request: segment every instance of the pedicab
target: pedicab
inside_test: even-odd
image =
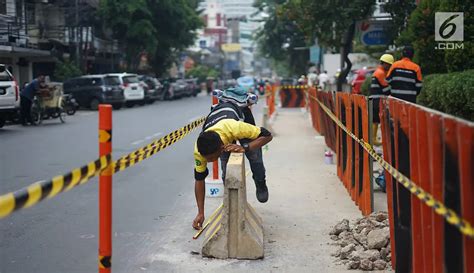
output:
[[[47,84],[47,88],[36,95],[33,103],[32,110],[33,119],[39,124],[41,124],[43,120],[52,118],[53,119],[59,118],[62,124],[66,119],[66,112],[64,108],[63,99],[63,93],[62,84],[58,83],[53,83],[51,82]]]

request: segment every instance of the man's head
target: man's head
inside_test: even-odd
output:
[[[402,51],[402,56],[407,58],[412,59],[414,55],[414,51],[413,47],[409,46],[405,46]]]
[[[198,138],[197,143],[197,147],[198,151],[208,162],[212,162],[218,159],[223,151],[224,147],[223,143],[220,137],[216,132],[212,131],[207,131],[201,133]]]
[[[43,75],[39,75],[37,78],[37,79],[40,83],[44,83],[45,81],[45,76]]]
[[[380,62],[384,69],[384,70],[388,71],[393,63],[394,63],[394,57],[390,54],[383,54],[380,58]]]
[[[221,96],[219,98],[221,101],[226,102],[230,102],[235,104],[240,107],[244,107],[248,105],[249,103],[249,93],[247,92],[247,88],[240,86],[236,86],[234,87],[228,88],[222,92]]]

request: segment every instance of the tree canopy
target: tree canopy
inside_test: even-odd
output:
[[[290,74],[301,74],[305,72],[308,52],[305,50],[295,50],[296,47],[306,47],[306,42],[303,32],[299,29],[295,22],[286,16],[283,4],[286,1],[280,0],[257,0],[254,5],[261,11],[265,12],[269,15],[264,21],[263,27],[259,31],[256,36],[260,53],[265,57],[272,59],[276,67],[286,67]]]
[[[133,70],[138,64],[139,56],[142,52],[146,52],[150,57],[152,68],[158,74],[162,74],[176,58],[178,53],[194,43],[196,36],[195,31],[203,25],[203,23],[197,11],[198,0],[189,1],[185,0],[102,0],[100,6],[99,13],[103,19],[106,27],[110,28],[113,32],[114,38],[122,41],[125,46],[128,64]]]
[[[261,49],[266,52],[275,59],[282,60],[285,56],[291,60],[292,56],[288,54],[296,47],[309,46],[313,45],[316,37],[319,44],[327,48],[332,48],[336,50],[343,48],[343,56],[347,63],[346,70],[350,69],[351,64],[347,57],[348,54],[351,50],[354,34],[356,21],[368,18],[372,14],[375,2],[374,0],[354,0],[350,1],[338,0],[290,0],[286,1],[270,0],[258,0],[255,5],[268,14],[264,27],[260,33],[261,40],[260,43]],[[298,63],[306,64],[308,51],[304,51],[305,57],[303,60],[297,58]],[[287,45],[286,50],[283,45]]]
[[[446,0],[423,0],[410,15],[406,27],[395,41],[396,46],[411,45],[415,48],[415,62],[419,63],[424,74],[441,73],[459,71],[463,71],[474,67],[474,43],[467,38],[474,36],[474,6],[470,0],[460,0],[456,1]],[[439,41],[435,41],[435,12],[464,12],[464,49],[446,50],[442,50],[436,49]]]

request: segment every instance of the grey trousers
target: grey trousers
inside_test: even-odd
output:
[[[252,176],[255,183],[256,187],[261,187],[259,186],[265,185],[266,180],[265,169],[263,162],[263,155],[262,150],[260,147],[259,149],[247,152],[245,154],[248,160],[249,160],[250,166],[253,176]],[[222,173],[222,178],[225,183],[226,166],[230,156],[230,152],[225,152],[220,157]]]

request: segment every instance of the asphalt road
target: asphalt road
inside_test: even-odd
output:
[[[42,273],[97,272],[98,226],[98,182],[96,177],[88,183],[29,209],[22,210],[0,221],[0,273]],[[149,159],[114,176],[113,199],[113,225],[114,235],[112,260],[114,272],[139,272],[147,270],[133,261],[150,251],[160,251],[150,247],[152,241],[154,246],[162,240],[160,233],[168,228],[167,221],[176,211],[184,208],[181,203],[189,204],[193,189],[193,159],[192,152],[198,129],[186,138]],[[39,180],[48,179],[55,175],[64,173],[98,157],[98,113],[90,111],[80,111],[74,116],[69,116],[66,123],[62,124],[57,120],[46,120],[42,125],[35,127],[10,126],[0,129],[0,194],[16,190]],[[211,97],[201,95],[195,98],[186,98],[174,101],[159,102],[142,107],[126,108],[113,112],[113,148],[114,158],[129,152],[208,113]],[[183,219],[183,224],[191,226],[192,219]]]

